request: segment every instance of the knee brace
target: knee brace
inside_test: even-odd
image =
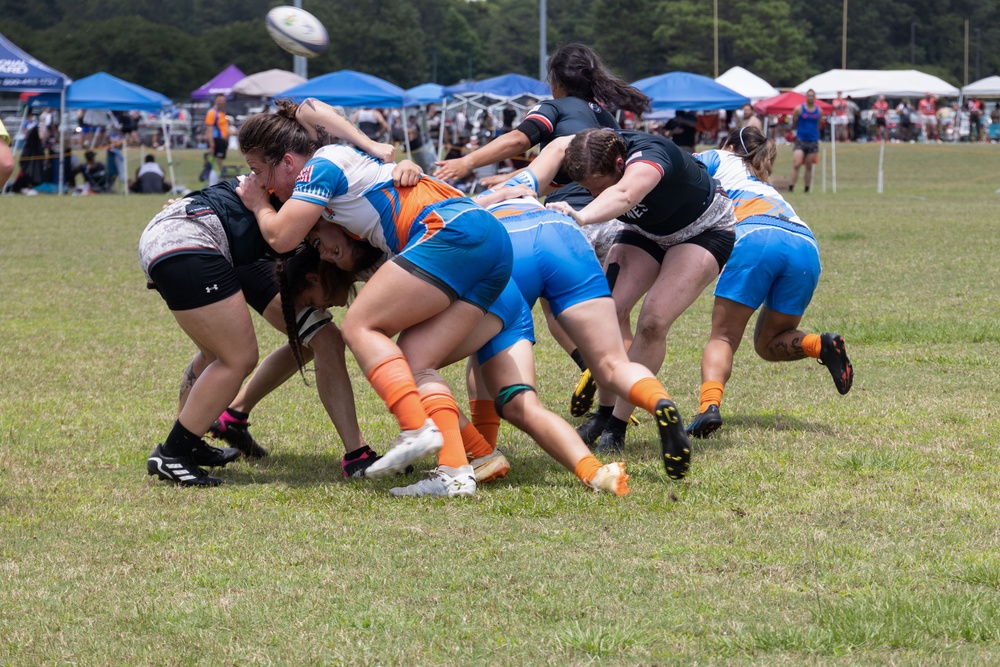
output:
[[[503,419],[503,407],[519,394],[530,391],[535,392],[535,388],[529,385],[523,384],[516,384],[502,388],[498,393],[494,400],[495,409],[498,415]]]

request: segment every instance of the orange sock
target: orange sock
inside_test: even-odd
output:
[[[597,472],[602,466],[601,462],[593,455],[587,455],[578,462],[575,467],[574,472],[579,479],[585,483],[592,481]]]
[[[820,335],[816,334],[806,334],[802,341],[802,349],[808,357],[819,359],[822,347],[822,340]]]
[[[421,404],[419,393],[412,374],[406,361],[402,355],[396,355],[381,361],[368,372],[368,380],[377,394],[382,398],[390,412],[397,418],[401,430],[415,430],[423,426],[428,416]]]
[[[459,412],[454,397],[447,393],[441,392],[433,392],[419,397],[425,411],[434,422],[442,434],[444,442],[443,446],[438,455],[438,464],[457,468],[468,464],[459,423]]]
[[[716,381],[707,381],[702,383],[701,387],[699,412],[705,412],[711,404],[721,408],[721,401],[724,390],[723,383]]]
[[[652,414],[655,413],[656,403],[663,398],[669,399],[669,396],[660,382],[654,377],[648,377],[640,380],[635,383],[629,391],[628,398],[629,402],[636,406],[641,408]]]
[[[494,449],[498,439],[498,432],[501,420],[496,411],[493,400],[470,400],[471,417],[471,421],[482,436]]]
[[[489,443],[472,422],[469,422],[465,427],[461,429],[461,435],[465,452],[475,458],[485,456],[493,452],[496,447]]]

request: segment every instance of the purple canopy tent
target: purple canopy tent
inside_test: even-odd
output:
[[[227,98],[231,98],[233,85],[247,76],[237,67],[231,64],[226,68],[198,89],[191,93],[191,98],[197,101],[206,100],[212,98],[218,94],[224,94]]]

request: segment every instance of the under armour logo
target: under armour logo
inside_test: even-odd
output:
[[[219,289],[217,284],[213,284],[212,286],[207,286],[206,289],[206,293],[211,293],[212,291],[216,291]]]

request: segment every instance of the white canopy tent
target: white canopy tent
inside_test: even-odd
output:
[[[742,67],[737,66],[730,69],[715,79],[716,82],[729,88],[751,99],[754,103],[777,96],[780,92],[765,80]]]
[[[958,88],[935,76],[915,70],[854,70],[834,69],[808,79],[794,88],[795,92],[804,94],[811,88],[819,99],[835,99],[837,92],[857,98],[885,95],[889,97],[922,97],[928,92],[940,97],[958,97],[960,93]]]
[[[994,75],[974,82],[966,86],[961,89],[963,96],[984,97],[1000,97],[1000,76]]]
[[[278,69],[273,69],[252,74],[237,82],[232,87],[233,94],[246,96],[270,98],[298,85],[305,83],[306,79],[292,72]]]

